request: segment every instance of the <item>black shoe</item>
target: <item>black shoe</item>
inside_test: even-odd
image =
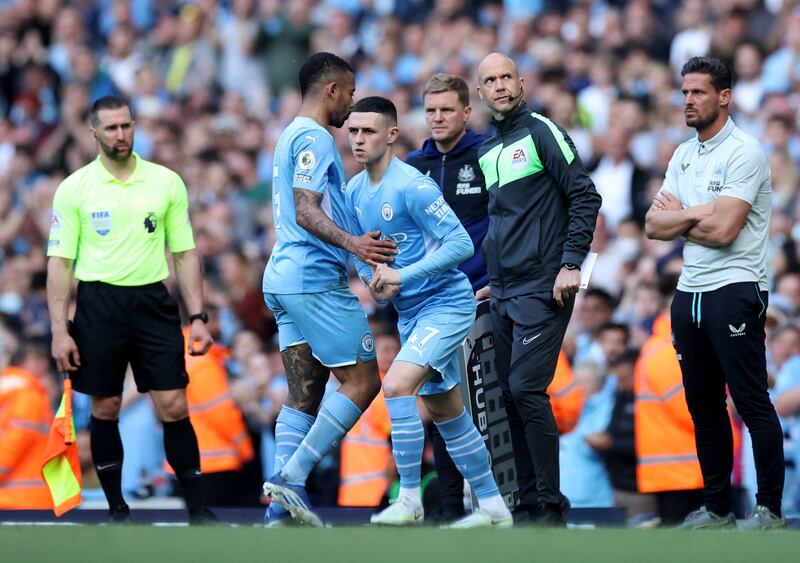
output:
[[[526,523],[532,526],[539,527],[555,527],[562,528],[566,527],[566,515],[564,509],[564,502],[558,504],[554,504],[544,503],[540,504],[536,511],[530,515],[529,519]]]
[[[561,497],[560,505],[561,511],[564,516],[564,517],[566,521],[566,516],[569,511],[571,508],[571,504],[569,500],[566,496],[562,494]]]
[[[215,526],[224,525],[214,513],[206,507],[201,507],[189,510],[189,525],[194,526]]]
[[[455,506],[438,506],[429,514],[425,518],[425,522],[438,525],[451,523],[465,516],[465,512],[463,506],[453,505]]]
[[[126,504],[121,504],[113,507],[109,509],[110,523],[115,524],[125,524],[130,523],[131,514],[130,513],[130,507]]]
[[[524,525],[529,524],[532,516],[538,510],[538,505],[524,504],[519,504],[513,509],[512,514],[515,524],[519,524]]]

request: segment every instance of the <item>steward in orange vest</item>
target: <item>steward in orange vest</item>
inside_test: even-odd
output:
[[[228,376],[224,363],[230,352],[220,345],[214,344],[206,355],[200,356],[185,355],[186,368],[189,379],[187,390],[187,399],[191,422],[197,436],[201,460],[201,471],[205,474],[233,471],[238,471],[254,457],[253,445],[240,410],[229,394]],[[184,331],[184,339],[188,342],[188,326]]]
[[[634,371],[635,411],[635,436],[637,459],[637,480],[639,491],[643,493],[659,493],[675,491],[691,492],[693,507],[686,506],[682,514],[664,514],[663,499],[658,498],[663,523],[678,523],[690,512],[702,504],[703,479],[697,455],[693,422],[686,403],[681,370],[672,341],[670,314],[666,312],[661,314],[654,323],[653,334],[644,345]],[[741,431],[732,426],[735,452],[741,445]]]
[[[559,433],[564,434],[572,430],[577,423],[584,401],[584,396],[582,388],[576,384],[573,372],[563,348],[559,353],[558,360],[553,380],[547,390],[551,400],[552,409],[556,420]]]
[[[43,361],[39,366],[46,370],[49,363],[48,352],[23,346],[14,361],[19,367],[9,365],[0,375],[0,509],[53,509],[53,503],[51,495],[41,475],[42,466],[53,412],[47,390],[37,374],[36,362]]]
[[[670,319],[668,314],[661,314],[655,321],[652,334],[643,347],[634,371],[635,413],[635,438],[637,457],[637,480],[639,491],[644,493],[676,490],[703,489],[703,481],[695,445],[694,426],[686,403],[680,367],[671,339]]]
[[[392,456],[389,438],[391,434],[391,422],[382,389],[362,416],[342,440],[340,466],[340,483],[338,503],[341,506],[361,506],[378,507],[388,487],[387,468]]]

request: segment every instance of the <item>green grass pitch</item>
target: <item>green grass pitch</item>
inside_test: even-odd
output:
[[[451,531],[432,528],[412,529],[385,529],[362,527],[347,527],[328,529],[267,529],[251,527],[231,528],[218,527],[196,528],[137,526],[0,526],[0,560],[4,563],[121,563],[240,562],[279,563],[310,562],[316,563],[395,562],[470,563],[474,562],[599,563],[642,562],[701,563],[780,563],[800,560],[800,531],[757,533],[730,531],[689,532],[677,530],[541,530],[531,529]]]

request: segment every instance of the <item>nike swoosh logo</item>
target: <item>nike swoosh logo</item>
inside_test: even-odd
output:
[[[96,467],[96,471],[102,471],[116,466],[118,464],[114,463],[109,463],[111,464],[99,465]]]
[[[687,164],[681,164],[682,170],[683,171],[684,171],[689,167],[690,163],[685,163]]]
[[[540,336],[541,336],[542,333],[540,333],[532,337],[528,338],[527,337],[523,339],[522,344],[525,345],[529,344],[531,342]]]

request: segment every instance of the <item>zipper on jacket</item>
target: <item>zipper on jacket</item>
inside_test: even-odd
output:
[[[501,130],[498,127],[498,132],[500,136],[501,144],[500,142],[501,149],[498,153],[495,164],[495,169],[497,173],[498,183],[495,189],[498,190],[498,196],[499,198],[500,182],[500,178],[499,163],[500,157],[505,147],[504,142],[505,144],[504,136]],[[496,253],[496,268],[499,281],[502,283],[503,279],[501,272],[499,249]],[[498,248],[497,242],[497,236],[500,231],[500,225],[503,213],[499,213],[497,227],[494,232],[496,248]]]
[[[440,178],[440,188],[443,194],[445,193],[445,162],[447,155],[442,153],[441,163]]]

